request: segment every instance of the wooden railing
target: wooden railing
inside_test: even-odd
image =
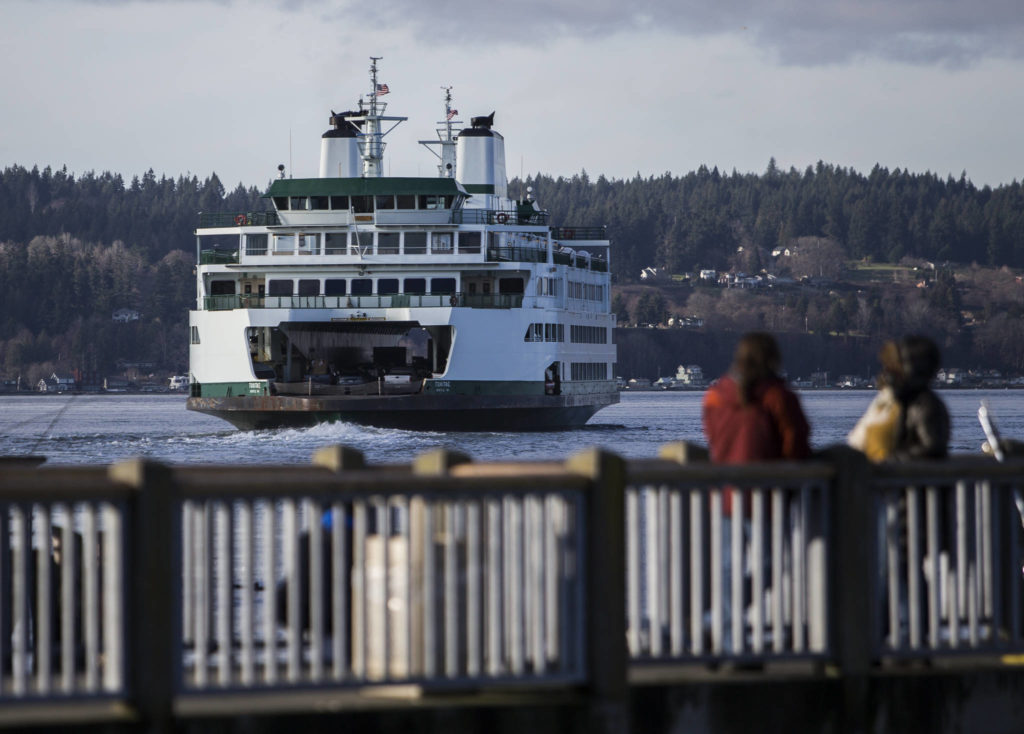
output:
[[[137,721],[156,728],[179,717],[299,710],[324,697],[384,690],[464,697],[538,694],[544,702],[587,706],[606,731],[621,730],[630,683],[661,682],[730,662],[771,681],[770,662],[804,663],[808,676],[866,676],[894,661],[955,659],[970,653],[974,665],[996,665],[1024,654],[1024,536],[1018,504],[1024,464],[966,459],[873,468],[856,452],[836,448],[809,462],[722,467],[708,464],[698,446],[672,444],[656,459],[628,460],[594,449],[562,462],[475,463],[456,453],[436,450],[403,465],[367,466],[359,453],[339,446],[323,449],[309,466],[169,466],[138,460],[107,467],[0,467],[0,725],[73,720]]]

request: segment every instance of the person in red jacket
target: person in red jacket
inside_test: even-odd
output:
[[[738,343],[730,372],[717,380],[706,392],[703,404],[703,429],[708,441],[711,459],[714,463],[735,464],[780,459],[803,459],[810,455],[809,426],[797,397],[777,374],[782,360],[776,341],[769,333],[753,332],[744,335]]]
[[[730,372],[717,380],[705,393],[702,413],[704,433],[708,441],[711,460],[716,463],[735,464],[782,459],[803,459],[810,455],[809,426],[797,397],[778,375],[781,359],[776,341],[769,333],[754,332],[744,335],[738,343]],[[751,564],[758,562],[749,555],[751,512],[749,491],[743,491],[742,512],[743,543],[747,549],[740,558],[733,559],[732,547],[733,521],[721,522],[711,528],[712,557],[718,554],[721,560],[722,576],[712,582],[712,616],[719,609],[721,628],[712,629],[712,646],[728,652],[737,652],[743,643],[743,639],[733,640],[732,620],[743,615],[751,593],[749,589],[737,599],[733,599],[733,575],[739,573],[748,581],[752,573]],[[732,518],[734,487],[722,487],[721,510],[723,518]],[[760,562],[767,565],[770,556],[762,555]]]

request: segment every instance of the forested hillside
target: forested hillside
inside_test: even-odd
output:
[[[585,172],[569,179],[537,175],[526,180],[540,204],[551,211],[555,225],[606,224],[615,246],[613,268],[622,282],[636,280],[643,267],[654,266],[678,273],[699,268],[727,268],[738,246],[762,255],[801,237],[820,237],[838,242],[848,258],[898,263],[905,255],[926,260],[1024,267],[1024,188],[1017,182],[994,189],[975,187],[970,181],[875,167],[868,175],[819,162],[803,171],[780,171],[772,160],[764,174],[725,174],[702,167],[683,176],[638,177],[628,180],[590,179]],[[516,192],[523,188],[515,181],[509,190]]]
[[[800,275],[801,271],[843,280],[844,263],[931,261],[938,264],[921,294],[907,291],[916,284],[905,276],[902,291],[876,283],[843,291],[737,294],[704,290],[680,291],[675,309],[649,295],[647,303],[659,317],[690,312],[718,331],[747,328],[862,335],[877,339],[908,326],[894,316],[907,313],[947,343],[983,347],[1019,320],[1021,299],[1013,271],[991,276],[1013,311],[964,298],[964,288],[990,277],[962,272],[970,264],[1024,268],[1024,192],[1018,182],[992,189],[975,187],[970,181],[875,167],[868,175],[822,163],[802,171],[778,169],[772,160],[764,174],[725,174],[704,167],[687,174],[625,180],[590,179],[585,172],[567,179],[538,175],[509,183],[514,196],[533,186],[533,195],[557,225],[607,225],[613,244],[612,266],[620,296],[646,266],[677,274],[705,268]],[[118,173],[82,174],[14,166],[0,171],[0,375],[33,379],[53,371],[111,372],[117,360],[148,361],[164,372],[186,367],[187,313],[193,297],[194,229],[199,211],[252,211],[267,208],[259,188],[239,186],[228,192],[216,176],[157,177],[152,171],[126,182]],[[111,317],[118,308],[138,311],[140,320],[117,323]],[[771,251],[791,246],[802,254],[784,262]],[[641,321],[627,312],[619,322]],[[1012,350],[996,362],[1012,362]]]

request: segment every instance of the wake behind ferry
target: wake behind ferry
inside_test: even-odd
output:
[[[190,313],[189,409],[218,416],[243,429],[312,425],[326,420],[388,427],[437,430],[534,430],[580,426],[602,407],[618,402],[610,304],[609,242],[603,226],[549,226],[549,216],[528,191],[518,199],[509,198],[503,136],[494,129],[494,114],[476,117],[462,130],[448,87],[436,140],[421,141],[439,160],[437,177],[383,177],[384,137],[406,118],[385,115],[388,86],[378,82],[377,57],[371,57],[370,90],[353,110],[330,113],[331,128],[321,138],[319,178],[285,178],[283,165],[266,195],[274,208],[261,212],[201,213],[197,234],[197,305]]]

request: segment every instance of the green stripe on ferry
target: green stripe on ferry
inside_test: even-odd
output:
[[[269,395],[268,382],[264,380],[246,382],[193,383],[193,397],[229,397],[252,396],[262,396]],[[194,394],[197,386],[199,395]]]
[[[465,191],[471,194],[495,194],[495,186],[492,184],[464,184]]]

